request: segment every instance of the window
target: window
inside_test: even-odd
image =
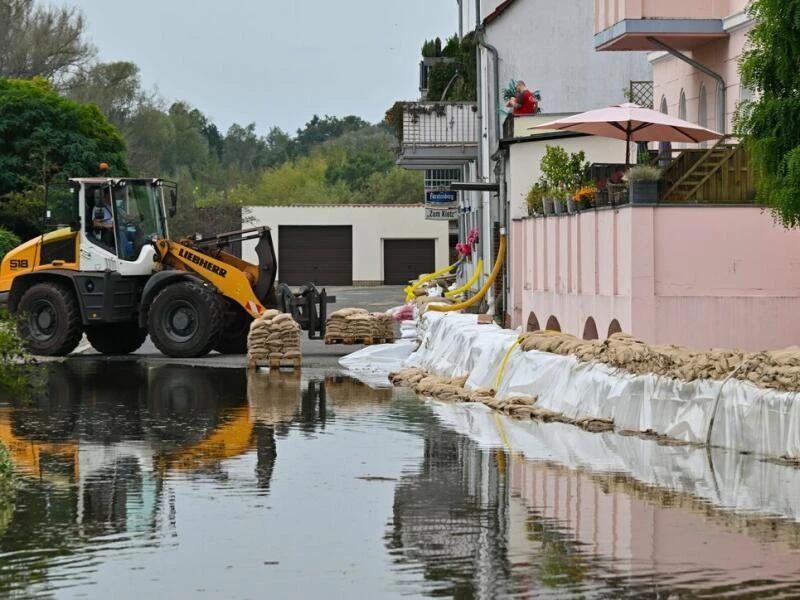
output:
[[[707,95],[705,85],[701,83],[701,85],[698,97],[698,117],[697,124],[703,127],[708,127],[707,100]]]
[[[664,114],[668,114],[668,110],[667,101],[665,96],[662,96],[662,97],[660,105],[660,111]]]
[[[686,118],[686,98],[685,91],[682,89],[680,93],[679,105],[678,110],[678,118],[685,120]]]

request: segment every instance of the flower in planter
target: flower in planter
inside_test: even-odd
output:
[[[625,174],[623,171],[615,171],[609,178],[608,182],[612,184],[619,184],[623,182]]]
[[[477,243],[479,239],[480,234],[478,228],[474,228],[469,231],[467,238],[467,243],[471,246]]]
[[[573,200],[579,204],[583,208],[591,208],[593,199],[598,190],[594,183],[590,183],[579,188],[573,195]]]
[[[472,245],[465,243],[460,242],[455,245],[455,249],[459,256],[460,257],[467,257],[471,256],[472,252]]]

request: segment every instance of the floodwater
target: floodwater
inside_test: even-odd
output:
[[[800,471],[741,455],[671,446],[610,434],[590,434],[568,426],[513,422],[479,407],[424,402],[406,390],[376,389],[325,372],[247,374],[244,370],[149,365],[135,362],[78,359],[51,366],[41,398],[0,404],[0,438],[10,449],[19,471],[19,487],[12,506],[0,511],[0,596],[24,598],[506,598],[800,598]]]

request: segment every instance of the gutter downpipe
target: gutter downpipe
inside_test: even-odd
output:
[[[485,25],[480,24],[476,30],[476,38],[479,46],[485,49],[492,57],[493,84],[490,90],[489,98],[493,98],[495,103],[499,97],[499,53],[496,48],[485,40]],[[497,216],[501,230],[510,231],[507,219],[505,185],[501,185],[498,195],[498,212]],[[501,130],[499,112],[490,99],[486,109],[487,113],[491,108],[494,133],[494,142],[499,150],[499,142],[501,138]],[[503,312],[507,313],[508,308],[507,301],[508,295],[507,291],[508,277],[508,251],[505,255],[506,270],[503,280],[503,294],[502,302]],[[490,294],[489,299],[490,310],[489,314],[495,314],[495,298]],[[491,231],[493,230],[491,207],[491,199],[488,199]],[[496,154],[495,148],[489,147],[490,157]],[[505,174],[502,182],[505,184]],[[505,315],[501,316],[505,319]]]
[[[724,135],[726,132],[726,85],[723,77],[709,68],[658,39],[648,35],[646,39],[662,50],[702,72],[715,80],[717,84],[716,102],[717,108],[717,131]],[[706,124],[701,124],[701,126],[706,126]]]
[[[481,51],[477,52],[477,64],[478,120],[480,136],[483,137],[484,123],[484,118],[492,118],[489,114],[491,102],[491,94],[499,95],[499,53],[494,46],[485,41],[485,27],[482,22],[481,15],[481,0],[475,0],[476,14],[475,27],[476,41],[479,51],[482,47],[493,57],[493,86],[489,85],[489,92],[486,96],[486,106],[484,106],[484,90],[482,84],[482,64]],[[481,223],[483,231],[481,239],[485,265],[491,264],[492,241],[493,225],[490,196],[483,191],[481,199]],[[491,178],[488,172],[488,164],[484,164],[484,153],[482,147],[479,153],[478,168],[480,180]],[[492,124],[495,136],[495,142],[499,143],[500,135],[499,117],[495,113]],[[488,298],[488,314],[494,314],[495,301],[494,296],[490,294]],[[487,153],[491,160],[491,148],[487,148]],[[499,213],[503,212],[502,207],[498,205]],[[497,203],[502,206],[502,198]],[[505,227],[505,222],[501,221],[501,226]],[[488,139],[487,146],[492,141]]]

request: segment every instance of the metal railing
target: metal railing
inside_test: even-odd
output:
[[[406,145],[449,146],[478,145],[478,135],[477,104],[472,102],[445,103],[431,102],[410,103],[404,107],[402,118],[403,122],[401,144]]]

